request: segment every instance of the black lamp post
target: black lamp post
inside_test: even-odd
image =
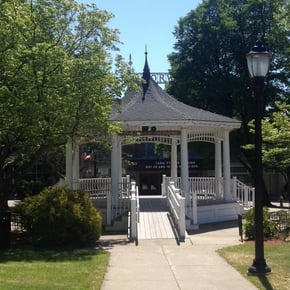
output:
[[[255,179],[255,205],[254,209],[255,217],[255,258],[252,265],[248,270],[248,274],[266,274],[271,272],[271,268],[267,266],[264,256],[264,245],[263,222],[263,189],[262,152],[262,145],[261,122],[263,110],[263,95],[264,81],[269,69],[271,55],[266,50],[260,38],[260,36],[252,49],[247,55],[247,61],[249,73],[252,80],[255,100],[255,170],[256,174]]]

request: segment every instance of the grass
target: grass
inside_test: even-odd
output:
[[[248,268],[252,265],[254,256],[254,245],[246,243],[242,245],[230,247],[225,248],[218,250],[219,254],[231,265],[235,268],[245,277],[251,282],[259,289],[276,290],[285,290],[289,289],[290,281],[290,244],[276,245],[265,245],[265,257],[267,265],[272,269],[271,274],[262,276],[253,276],[247,275]]]
[[[100,289],[108,263],[109,253],[105,251],[97,249],[61,249],[55,250],[35,249],[22,247],[0,251],[0,290],[19,289],[24,290],[28,289],[47,290],[76,289],[83,290],[91,289],[95,290]]]

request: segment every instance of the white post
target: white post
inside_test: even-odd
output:
[[[180,206],[179,224],[180,238],[182,240],[186,239],[185,238],[185,233],[186,229],[185,220],[185,198],[181,197],[180,198],[179,200]]]
[[[187,208],[191,208],[192,210],[192,221],[194,225],[194,228],[197,224],[197,201],[194,195],[192,196],[192,200],[190,200],[189,183],[189,179],[188,158],[188,150],[187,135],[187,131],[184,127],[181,131],[181,189],[184,195],[185,199],[185,207]]]
[[[66,145],[66,183],[68,187],[68,188],[72,189],[73,187],[73,177],[72,173],[73,163],[72,144],[71,140],[69,140]]]
[[[72,164],[73,172],[73,189],[79,189],[79,161],[80,157],[79,152],[79,144],[78,140],[77,140],[73,142],[73,160]]]
[[[171,176],[172,180],[176,181],[177,179],[177,141],[175,137],[172,137],[171,154]]]
[[[187,134],[187,130],[183,128],[181,131],[181,189],[186,199],[186,205],[189,205],[189,200],[190,202],[189,195],[189,179],[188,160],[188,153]]]
[[[111,163],[111,181],[112,183],[111,194],[107,199],[107,222],[111,224],[112,214],[112,206],[116,207],[118,202],[119,188],[119,167],[120,169],[119,162],[120,161],[119,154],[119,150],[118,143],[119,139],[117,134],[113,134],[112,137],[112,142]]]
[[[217,196],[220,197],[221,195],[221,186],[222,170],[222,161],[221,146],[221,142],[220,140],[216,140],[215,145],[215,191]]]
[[[161,190],[162,192],[161,191],[162,196],[167,196],[167,187],[166,176],[164,173],[162,176],[162,183]]]
[[[196,194],[193,194],[192,197],[192,225],[193,223],[192,228],[194,229],[198,229],[198,225],[197,212],[197,199]]]
[[[234,198],[236,201],[241,199],[239,195],[238,189],[237,186],[237,178],[235,175],[232,180],[232,186],[233,194]]]
[[[223,159],[224,179],[224,199],[226,202],[230,202],[232,201],[231,188],[230,184],[231,180],[230,159],[230,151],[229,136],[229,132],[228,130],[224,130],[224,134],[223,151]]]
[[[122,182],[122,150],[121,141],[119,137],[118,140],[118,155],[119,161],[118,159],[119,171],[118,169],[119,177],[119,184],[123,183]]]
[[[243,205],[247,207],[248,209],[249,207],[249,198],[250,188],[249,186],[245,186],[246,188],[244,190],[244,201]]]
[[[131,241],[136,240],[137,238],[137,206],[136,189],[136,183],[132,181],[131,201],[131,207],[130,224],[130,237]]]

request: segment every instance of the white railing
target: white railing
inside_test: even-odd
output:
[[[122,178],[122,182],[118,185],[119,190],[118,191],[118,195],[113,197],[112,196],[111,215],[111,220],[113,220],[118,217],[129,211],[130,207],[130,199],[131,195],[130,190],[130,177],[128,174],[127,176]]]
[[[223,178],[207,177],[189,177],[189,194],[191,198],[195,197],[197,200],[223,200]],[[166,193],[166,188],[168,185],[170,181],[172,181],[171,177],[167,177],[163,174],[162,193],[164,196]],[[175,184],[176,188],[181,188],[181,179],[180,177],[176,178],[174,185]]]
[[[234,194],[235,199],[244,207],[246,208],[250,208],[254,206],[255,196],[255,188],[247,185],[242,182],[235,177],[233,177],[232,182],[232,190]]]
[[[139,199],[138,186],[136,186],[136,182],[132,182],[131,185],[131,198],[130,205],[131,208],[129,216],[129,237],[131,242],[135,241],[136,245],[138,242],[138,227],[140,211],[139,203]]]
[[[223,178],[207,177],[190,177],[189,180],[189,190],[191,197],[193,194],[196,196],[197,200],[222,200],[223,198]]]
[[[173,219],[175,225],[178,230],[180,239],[183,240],[185,239],[185,198],[181,196],[180,191],[180,189],[176,188],[173,181],[171,181],[168,186],[167,195],[168,202],[169,206],[169,209]]]
[[[89,193],[91,199],[98,200],[107,200],[107,224],[110,224],[112,220],[128,211],[130,207],[130,176],[128,175],[122,178],[122,182],[118,186],[119,190],[117,196],[112,196],[112,183],[111,178],[89,178],[79,179],[79,183],[78,187],[85,192]]]
[[[102,199],[107,198],[107,197],[111,192],[111,178],[85,178],[79,180],[79,189],[88,193],[89,193],[91,199]]]

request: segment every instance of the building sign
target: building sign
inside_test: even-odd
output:
[[[154,81],[158,84],[164,84],[168,83],[171,79],[171,77],[169,73],[150,73],[151,76]],[[142,77],[143,73],[138,73],[139,76]]]
[[[130,161],[129,170],[144,171],[155,171],[170,170],[171,166],[171,161],[167,159],[147,160],[137,160],[131,159]],[[197,169],[200,167],[197,160],[189,160],[188,162],[188,166],[189,170]],[[180,167],[181,169],[181,165],[179,161],[177,165],[179,169]]]

